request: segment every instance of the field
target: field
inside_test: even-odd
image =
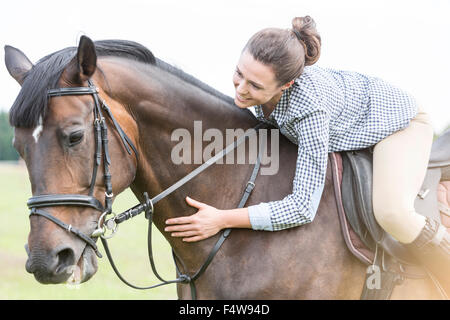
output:
[[[146,291],[136,290],[128,287],[119,280],[110,266],[99,240],[98,245],[104,257],[99,260],[99,269],[91,280],[78,286],[71,286],[66,284],[54,285],[42,285],[35,280],[33,276],[25,271],[26,253],[24,248],[30,228],[26,201],[31,195],[31,190],[27,172],[25,167],[20,165],[0,162],[0,299],[86,299],[90,300],[101,299],[176,299],[176,288],[173,284]],[[147,222],[143,214],[119,226],[119,230],[115,237],[109,240],[109,245],[119,270],[125,278],[136,285],[145,286],[160,283],[153,275],[147,258]],[[175,278],[175,270],[171,254],[170,247],[158,230],[153,231],[154,251],[156,266],[162,277],[168,280]],[[137,200],[129,189],[122,194],[118,196],[113,206],[115,212],[120,212],[136,204]]]

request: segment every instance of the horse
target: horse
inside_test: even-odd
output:
[[[22,87],[10,111],[10,121],[14,129],[14,146],[26,163],[34,197],[56,194],[88,194],[92,188],[92,199],[113,199],[129,186],[140,201],[144,201],[144,192],[154,196],[198,167],[197,163],[176,164],[169,160],[174,146],[171,135],[177,128],[184,128],[194,135],[194,120],[200,120],[204,130],[216,129],[225,135],[228,128],[251,129],[259,122],[249,110],[237,108],[232,99],[189,75],[157,58],[145,47],[132,41],[120,40],[93,41],[84,35],[76,47],[69,47],[48,55],[33,65],[23,52],[10,46],[5,47],[5,59],[8,71]],[[345,244],[338,217],[330,166],[328,166],[325,186],[315,219],[310,224],[275,232],[233,229],[203,274],[196,281],[197,299],[359,299],[365,280],[366,267],[350,253]],[[185,274],[193,274],[201,267],[220,235],[194,243],[186,243],[164,231],[165,223],[168,218],[194,214],[197,210],[185,204],[185,195],[222,209],[235,209],[253,168],[250,164],[215,164],[156,204],[154,209],[153,220],[172,248]],[[90,280],[98,269],[95,247],[42,216],[33,213],[30,217],[29,254],[25,269],[41,283],[62,283],[68,280],[74,266],[78,266],[80,283]],[[116,121],[137,151],[128,153],[119,130],[108,130],[109,159],[100,160],[110,162],[111,192],[106,189],[105,167],[99,165],[99,175],[91,175],[96,163],[96,133],[92,125],[95,121],[95,104],[91,95],[47,95],[49,89],[89,87],[89,83],[95,84],[98,96],[107,104],[113,117],[105,117],[108,125],[114,128]],[[256,186],[246,205],[278,200],[291,192],[289,181],[293,180],[297,155],[297,146],[280,134],[279,139],[279,159],[283,159],[277,174],[259,175],[255,182]],[[45,208],[52,216],[84,234],[91,234],[97,229],[101,211],[88,206],[60,205]],[[406,280],[395,288],[391,299],[435,299],[440,297],[429,279]],[[189,284],[177,282],[177,294],[180,299],[193,299]],[[270,135],[267,140],[268,150],[274,142]]]

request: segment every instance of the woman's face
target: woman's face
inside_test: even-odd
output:
[[[280,97],[284,86],[279,86],[275,78],[275,74],[272,68],[255,60],[251,54],[246,49],[240,57],[233,76],[233,81],[235,88],[235,96],[234,101],[237,106],[241,108],[246,108],[257,105],[264,105],[271,101]]]

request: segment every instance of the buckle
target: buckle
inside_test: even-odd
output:
[[[255,183],[251,181],[248,181],[246,185],[246,192],[248,192],[252,191],[255,186]]]
[[[107,192],[105,192],[105,196],[108,198],[112,198],[114,195],[112,191],[110,194]]]
[[[154,208],[152,200],[149,197],[147,192],[144,192],[143,194],[144,196],[146,208],[145,209],[145,217],[147,220],[150,219],[152,214],[153,214]]]
[[[428,194],[430,190],[428,189],[424,189],[426,190],[419,190],[421,191],[417,194],[419,198],[424,199]]]

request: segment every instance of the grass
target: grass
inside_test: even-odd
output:
[[[85,299],[89,300],[104,299],[118,299],[122,300],[131,299],[177,299],[175,284],[144,291],[129,288],[119,280],[112,269],[99,240],[100,251],[104,257],[99,260],[99,267],[97,273],[87,282],[77,286],[70,286],[65,284],[55,285],[42,285],[35,280],[33,276],[25,271],[26,253],[24,248],[30,228],[26,201],[32,195],[26,167],[20,165],[0,162],[0,299]],[[159,283],[150,268],[147,255],[147,221],[142,214],[132,220],[120,225],[118,232],[115,237],[109,240],[109,245],[119,270],[126,279],[137,285],[144,286]],[[156,266],[164,279],[175,279],[175,270],[169,244],[155,227],[153,231],[154,250]],[[118,196],[113,206],[115,212],[121,212],[138,203],[131,190],[127,190]]]

